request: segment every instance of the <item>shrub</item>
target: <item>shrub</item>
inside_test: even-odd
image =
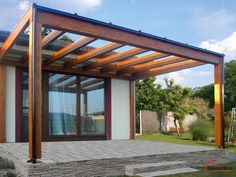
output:
[[[204,141],[211,136],[212,136],[214,131],[213,130],[213,125],[211,121],[206,119],[197,119],[196,121],[192,122],[189,128],[190,128],[190,133],[192,134],[192,138],[194,141],[199,140]]]

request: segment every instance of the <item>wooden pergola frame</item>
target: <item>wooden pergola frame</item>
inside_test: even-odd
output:
[[[33,4],[3,44],[0,50],[0,75],[1,83],[4,83],[5,75],[4,65],[11,65],[15,66],[28,67],[29,71],[29,156],[33,163],[41,157],[42,152],[41,147],[41,116],[42,112],[41,107],[42,103],[41,82],[41,78],[42,70],[59,72],[87,76],[94,76],[104,78],[114,78],[130,80],[130,104],[131,128],[130,136],[134,139],[134,80],[143,79],[149,77],[171,72],[206,64],[213,64],[215,68],[215,139],[216,147],[224,147],[223,117],[224,107],[224,93],[223,89],[224,77],[224,55],[177,42],[167,39],[137,31],[83,17],[51,9]],[[13,46],[18,38],[25,30],[29,25],[29,46],[28,61],[12,61],[5,58],[6,54]],[[68,32],[85,36],[80,39],[55,52],[51,57],[42,61],[42,56],[43,48],[66,32]],[[75,50],[85,46],[98,39],[107,40],[108,44],[99,48],[95,48],[75,57],[69,61],[65,62],[62,66],[54,65],[55,62],[70,54]],[[54,29],[51,33],[42,39],[41,30],[42,27],[48,27]],[[4,110],[4,100],[5,91],[0,89],[0,109]],[[119,53],[112,51],[126,45],[132,46],[132,49]],[[154,53],[138,57],[137,55],[149,51],[154,51]],[[86,63],[81,67],[77,66],[82,63]],[[93,58],[98,58],[95,62]],[[88,65],[86,61],[91,61]],[[0,113],[4,116],[4,111]]]

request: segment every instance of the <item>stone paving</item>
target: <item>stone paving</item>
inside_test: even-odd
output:
[[[185,160],[185,161],[197,164],[201,164],[208,159],[215,159],[219,161],[223,160],[223,151],[216,150],[213,148],[192,146],[186,145],[181,145],[165,143],[133,140],[115,140],[111,141],[87,141],[53,142],[44,142],[42,145],[42,155],[41,163],[36,164],[31,164],[27,163],[28,157],[28,143],[14,143],[0,144],[0,156],[6,157],[14,161],[18,170],[20,169],[21,173],[26,176],[67,176],[105,176],[120,175],[124,174],[126,165],[141,163],[147,163],[172,160]]]

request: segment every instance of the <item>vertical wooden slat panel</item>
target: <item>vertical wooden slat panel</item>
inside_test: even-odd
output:
[[[135,133],[135,125],[134,127],[135,121],[135,83],[134,81],[130,81],[130,138],[131,140],[134,139]]]
[[[112,133],[111,126],[112,126],[111,123],[111,79],[109,78],[105,80],[105,114],[106,126],[105,124],[106,130],[106,138],[107,140],[111,140],[111,131]]]
[[[0,143],[5,143],[6,141],[6,66],[0,65]]]
[[[42,101],[42,93],[41,88],[42,90],[41,84],[42,78],[41,64],[42,66],[41,51],[41,40],[42,42],[41,29],[42,25],[37,22],[37,13],[35,9],[33,9],[32,17],[30,20],[30,32],[29,37],[30,35],[29,44],[29,157],[32,161],[33,163],[37,160],[35,159],[41,158],[41,121],[42,111],[41,107]]]
[[[214,66],[214,71],[215,73],[214,78],[214,92],[215,110],[215,143],[216,147],[224,147],[224,128],[223,124],[224,114],[224,67],[223,62],[220,64],[218,64]]]

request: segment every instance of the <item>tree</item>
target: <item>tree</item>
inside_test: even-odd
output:
[[[225,64],[224,71],[224,76],[225,94],[225,112],[233,110],[231,109],[235,107],[236,107],[236,60],[231,60],[230,62],[226,62]]]
[[[136,87],[135,85],[136,91],[136,97],[135,95],[136,101],[136,109],[137,111],[141,110],[160,111],[161,111],[164,104],[163,103],[161,99],[162,92],[161,85],[153,83],[155,82],[155,77],[151,77],[140,81],[136,81]]]
[[[208,102],[209,102],[210,109],[211,108],[215,107],[214,106],[214,84],[209,84],[211,85],[207,85],[202,87],[198,87],[193,89],[193,98],[201,98]]]
[[[63,35],[59,38],[60,40],[72,43],[74,41],[67,35],[65,34]]]
[[[205,100],[201,98],[195,97],[194,99],[190,99],[188,100],[188,104],[192,105],[193,109],[193,113],[195,113],[196,114],[198,118],[207,119],[208,119],[212,120],[214,116],[213,109],[212,110],[209,106],[209,102],[208,102]]]
[[[180,128],[182,128],[182,124],[184,119],[186,115],[192,112],[193,112],[193,108],[190,104],[189,106],[187,99],[190,95],[191,89],[186,87],[183,88],[182,86],[178,85],[174,85],[174,80],[171,80],[165,79],[166,87],[166,89],[164,89],[164,94],[163,94],[165,98],[164,97],[165,104],[167,107],[167,111],[170,111],[174,113],[174,124],[176,128],[178,135],[180,135],[179,129],[178,129],[177,125],[177,121],[179,122]]]
[[[236,107],[236,65],[236,60],[231,60],[230,62],[226,62],[224,68],[224,82],[225,100],[225,112],[231,111],[232,109],[232,108]],[[209,105],[212,109],[214,106],[214,84],[210,84],[202,87],[196,88],[193,91],[193,97],[198,97],[203,99],[209,102]]]

